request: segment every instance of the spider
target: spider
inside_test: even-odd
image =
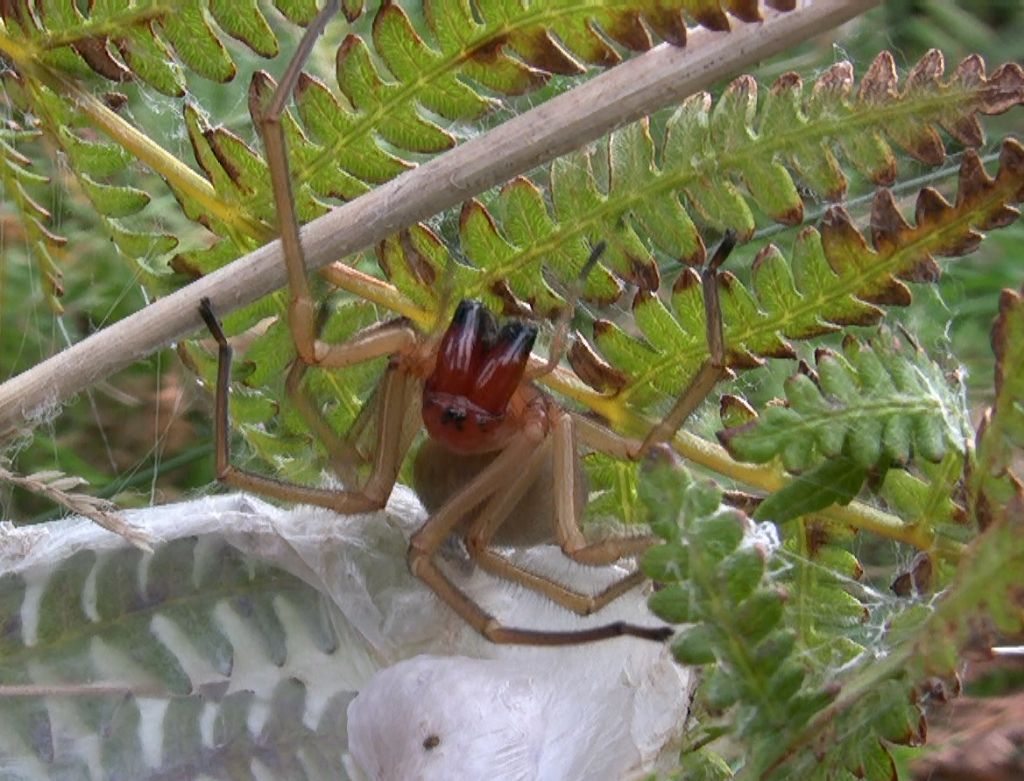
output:
[[[332,11],[330,3],[309,28],[260,121],[278,215],[291,295],[288,318],[298,355],[286,378],[286,389],[310,427],[322,438],[337,472],[350,478],[356,432],[343,439],[337,436],[302,390],[301,382],[307,367],[342,368],[384,356],[390,359],[370,406],[356,419],[355,428],[376,424],[376,441],[369,476],[359,488],[331,489],[296,485],[239,468],[230,462],[228,399],[232,351],[208,298],[201,302],[200,313],[219,347],[214,424],[217,478],[230,485],[285,501],[318,505],[346,515],[376,510],[385,506],[405,457],[421,427],[428,435],[413,461],[414,487],[431,515],[411,538],[408,549],[409,569],[482,636],[495,643],[543,645],[576,644],[627,635],[661,642],[673,633],[669,627],[644,627],[620,621],[578,630],[550,631],[505,626],[447,578],[436,557],[448,536],[459,534],[470,557],[486,571],[537,591],[580,616],[592,613],[643,581],[642,572],[634,571],[595,595],[588,595],[523,568],[500,553],[496,546],[529,546],[555,540],[569,558],[586,565],[604,565],[641,554],[654,541],[648,536],[624,536],[588,543],[578,524],[588,495],[578,453],[579,445],[623,459],[639,459],[669,439],[727,371],[716,272],[734,244],[728,234],[701,273],[710,354],[667,416],[640,441],[626,438],[597,422],[563,407],[535,382],[556,368],[566,349],[570,318],[580,284],[571,290],[565,310],[556,323],[547,359],[530,358],[538,328],[516,319],[501,324],[481,302],[462,300],[444,334],[421,333],[402,317],[371,327],[336,345],[316,338],[316,307],[311,296],[295,212],[280,117],[313,42]],[[604,245],[596,245],[586,267],[596,264]],[[418,409],[419,426],[410,412]]]

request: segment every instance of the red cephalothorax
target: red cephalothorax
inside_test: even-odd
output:
[[[512,320],[499,328],[494,317],[481,302],[466,300],[460,303],[441,341],[434,370],[423,385],[422,416],[429,435],[452,450],[463,453],[486,452],[500,448],[507,438],[506,416],[511,398],[521,382],[537,333],[535,326]]]

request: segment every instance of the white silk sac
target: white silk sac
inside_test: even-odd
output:
[[[319,508],[280,509],[247,495],[220,496],[125,514],[129,521],[160,538],[155,550],[182,538],[195,539],[196,568],[205,552],[227,544],[248,558],[284,570],[310,587],[313,600],[321,599],[335,642],[305,643],[303,631],[289,629],[292,611],[283,599],[272,602],[285,631],[286,653],[270,661],[246,635],[245,613],[220,605],[209,608],[220,630],[232,643],[232,663],[214,671],[193,660],[196,638],[176,629],[174,611],[156,612],[149,627],[187,672],[192,693],[203,693],[206,722],[196,729],[196,761],[186,764],[181,741],[171,755],[165,736],[180,712],[162,705],[149,679],[135,728],[140,735],[128,778],[165,777],[173,766],[198,768],[224,750],[216,707],[239,691],[249,698],[244,739],[261,746],[250,761],[253,778],[289,778],[287,762],[269,763],[270,750],[295,751],[302,778],[315,777],[310,751],[336,753],[340,776],[364,781],[457,780],[617,781],[675,765],[677,743],[686,720],[693,687],[693,674],[673,661],[666,645],[629,637],[557,648],[494,645],[480,637],[407,570],[407,540],[426,516],[412,492],[398,486],[384,512],[344,517]],[[441,556],[443,569],[458,586],[507,626],[535,629],[583,628],[621,619],[640,625],[661,625],[646,607],[649,586],[632,590],[595,615],[581,618],[527,589],[481,572],[453,543]],[[0,572],[16,573],[29,584],[20,619],[28,646],[40,618],[31,616],[47,573],[86,547],[96,551],[98,561],[125,546],[124,541],[80,518],[29,528],[0,527]],[[621,567],[587,567],[570,562],[556,546],[506,552],[514,561],[584,592],[596,592],[625,573]],[[82,776],[107,777],[116,766],[110,752],[51,707],[52,744],[75,751],[74,762],[93,771]],[[284,681],[305,693],[297,712],[310,736],[306,746],[270,745]],[[19,777],[55,777],[56,756],[21,756],[0,739],[0,769],[26,768]],[[110,684],[134,689],[130,666],[108,663]],[[97,597],[83,596],[83,609],[101,616],[103,593],[101,576]],[[212,769],[176,777],[222,777]],[[96,640],[89,651],[94,662],[104,644]],[[95,686],[104,676],[94,671],[88,684]],[[144,555],[139,583],[147,579]]]

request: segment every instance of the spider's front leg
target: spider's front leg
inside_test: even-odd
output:
[[[310,292],[305,257],[300,237],[300,229],[295,209],[290,169],[281,118],[285,103],[292,96],[303,67],[314,45],[330,18],[337,14],[340,7],[339,0],[329,0],[306,30],[289,64],[268,104],[264,107],[253,106],[253,115],[258,125],[264,146],[278,221],[278,226],[287,273],[290,294],[288,320],[297,352],[304,363],[311,365],[318,363],[316,337],[317,309]]]
[[[250,92],[251,111],[260,131],[267,161],[289,287],[288,323],[298,356],[290,369],[286,383],[286,392],[301,415],[326,448],[335,472],[345,480],[353,480],[360,457],[347,440],[334,433],[301,388],[307,366],[341,368],[379,356],[399,354],[411,348],[417,338],[415,333],[401,322],[366,331],[341,344],[333,345],[318,339],[318,308],[311,295],[304,252],[295,208],[291,174],[281,118],[287,102],[293,94],[305,63],[315,43],[329,20],[340,11],[338,0],[330,0],[307,28],[285,72],[266,105],[259,105],[257,89]],[[376,498],[374,492],[383,490],[381,477],[375,484],[368,483],[364,490]]]
[[[215,408],[215,444],[217,477],[227,484],[290,502],[313,504],[347,514],[371,511],[383,507],[392,491],[404,454],[402,431],[405,410],[418,388],[404,369],[396,367],[387,371],[380,387],[381,401],[377,410],[378,444],[374,465],[366,485],[360,490],[336,490],[301,486],[241,469],[232,464],[230,454],[229,387],[232,357],[232,349],[214,312],[209,299],[203,298],[200,305],[200,314],[218,345],[218,366]],[[391,347],[416,338],[413,331],[400,323],[394,323],[390,329],[378,329],[371,338],[355,338],[338,346],[350,364],[388,354]],[[388,338],[381,338],[380,331],[384,331]]]
[[[671,440],[692,413],[707,397],[718,382],[729,374],[726,358],[722,313],[718,289],[718,270],[735,246],[736,238],[734,231],[727,231],[708,264],[700,271],[705,315],[708,356],[701,365],[667,415],[650,429],[641,442],[626,437],[584,416],[573,413],[572,417],[580,439],[591,448],[622,460],[641,460],[655,447]]]
[[[293,94],[305,63],[317,39],[330,19],[340,11],[339,0],[329,0],[305,31],[294,55],[268,103],[262,108],[253,99],[252,112],[260,131],[267,161],[289,287],[288,323],[299,358],[305,365],[337,368],[351,363],[347,345],[332,345],[318,339],[317,307],[310,290],[307,268],[294,201],[291,174],[281,117],[286,103]]]
[[[736,234],[728,230],[709,262],[701,271],[701,277],[706,326],[706,334],[709,354],[669,413],[649,431],[632,458],[642,459],[653,446],[669,441],[698,406],[706,399],[717,383],[728,374],[726,360],[722,313],[718,290],[718,270],[736,245]]]
[[[566,473],[572,460],[576,458],[577,441],[595,450],[623,460],[641,460],[655,447],[669,441],[692,413],[706,398],[717,382],[729,373],[726,362],[721,306],[718,293],[718,270],[735,245],[735,234],[730,231],[725,236],[701,274],[709,356],[702,364],[668,414],[640,442],[626,437],[589,418],[573,413],[565,413],[556,420],[554,431],[557,472]],[[597,565],[610,563],[626,557],[639,555],[655,541],[652,536],[619,537],[588,543],[578,525],[579,513],[571,507],[574,497],[571,491],[561,490],[556,492],[556,500],[562,504],[556,513],[556,535],[566,555],[581,563]]]

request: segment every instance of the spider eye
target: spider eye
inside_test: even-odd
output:
[[[467,417],[466,410],[453,406],[446,406],[442,414],[442,423],[446,425],[454,425],[460,429]]]

